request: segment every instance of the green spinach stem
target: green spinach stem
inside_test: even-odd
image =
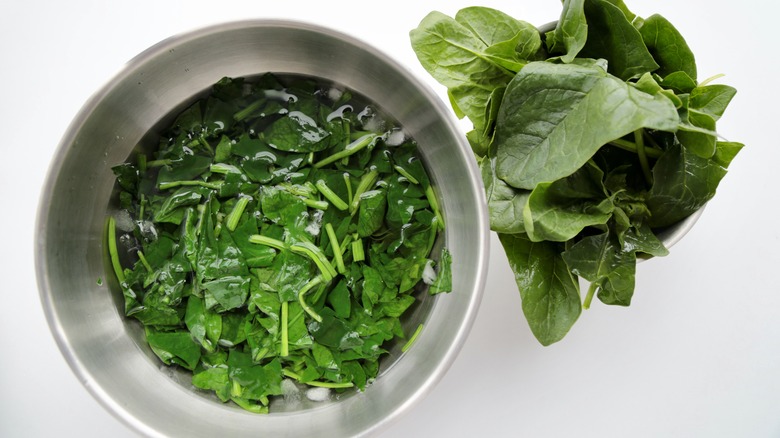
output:
[[[441,213],[437,198],[433,190],[432,186],[429,185],[426,189],[425,192],[426,197],[433,211],[438,222],[438,225],[442,231],[445,227],[444,219]]]
[[[147,159],[146,155],[142,153],[138,153],[137,156],[137,161],[139,173],[142,174],[146,173],[147,167]]]
[[[223,163],[217,163],[210,165],[209,170],[214,173],[223,174],[228,174],[232,173],[241,174],[242,172],[234,165]]]
[[[145,209],[146,199],[144,194],[140,194],[139,205],[139,211],[138,218],[139,220],[143,220]]]
[[[222,184],[221,182],[217,182],[213,183],[200,180],[187,180],[183,181],[176,181],[166,182],[162,183],[158,186],[160,190],[164,190],[175,187],[184,186],[199,186],[211,189],[218,190],[221,188]]]
[[[358,238],[352,242],[352,253],[353,261],[356,262],[365,261],[365,255],[363,247],[362,238]]]
[[[241,195],[231,211],[227,217],[226,223],[227,227],[231,232],[235,230],[238,224],[239,220],[243,213],[246,207],[251,199],[249,196]]]
[[[703,87],[716,80],[720,78],[725,76],[724,74],[720,73],[706,79],[698,84],[698,87]]]
[[[315,209],[323,210],[327,210],[330,204],[327,201],[317,200],[306,198],[302,198],[302,201],[308,206]]]
[[[419,182],[416,178],[415,178],[407,171],[402,167],[398,165],[395,165],[394,168],[396,171],[410,182],[418,186]]]
[[[237,112],[233,116],[234,121],[242,121],[265,104],[266,100],[265,99],[261,99],[253,102],[243,109]]]
[[[373,186],[376,181],[378,177],[378,171],[374,169],[364,174],[359,183],[354,193],[352,202],[350,206],[350,211],[353,215],[356,212],[359,204],[361,195],[366,191]]]
[[[314,164],[313,167],[320,168],[343,158],[348,157],[356,153],[373,143],[374,140],[380,136],[374,133],[371,133],[363,136],[346,146],[345,149],[327,157]]]
[[[353,383],[349,382],[343,382],[339,383],[333,382],[311,381],[305,382],[301,380],[302,378],[300,375],[284,367],[282,371],[285,376],[286,376],[306,385],[317,387],[329,388],[333,389],[354,387]]]
[[[149,273],[153,273],[154,271],[145,257],[144,253],[140,250],[136,252],[142,264]]]
[[[320,271],[326,281],[329,281],[337,275],[337,271],[336,270],[329,261],[320,248],[309,242],[296,242],[290,246],[290,250],[295,253],[308,256],[313,261]]]
[[[646,149],[644,145],[643,134],[644,129],[639,129],[634,132],[635,141],[637,148],[637,155],[646,181],[648,185],[652,185],[653,181],[652,175],[648,161],[646,153]]]
[[[637,144],[626,140],[620,139],[614,139],[609,144],[625,150],[631,152],[638,153]],[[662,151],[654,149],[648,148],[644,148],[644,152],[647,157],[656,158],[660,158]]]
[[[304,285],[302,289],[298,293],[298,299],[299,303],[305,312],[318,322],[322,322],[322,317],[307,304],[304,298],[306,294],[314,287],[318,285],[323,281],[323,277],[320,275],[317,276]]]
[[[585,309],[589,309],[593,298],[595,294],[595,293],[599,287],[599,283],[594,282],[590,284],[586,297],[583,304],[583,308]]]
[[[352,189],[351,180],[350,176],[348,172],[343,172],[343,176],[345,183],[347,189],[348,199],[347,201],[349,205],[351,205],[353,201],[353,194]]]
[[[342,211],[346,210],[348,208],[348,204],[343,200],[334,192],[328,187],[324,180],[319,179],[315,184],[315,186],[324,197],[329,201],[337,208]]]
[[[211,156],[214,156],[214,151],[211,146],[206,139],[202,136],[201,135],[198,139],[198,143],[204,147]]]
[[[146,162],[147,167],[152,167],[150,168],[159,167],[172,164],[175,161],[171,159],[162,159],[158,160],[154,160]]]
[[[423,329],[423,324],[419,324],[415,331],[410,338],[401,349],[402,352],[406,352],[414,343]]]
[[[337,270],[338,272],[343,274],[346,270],[342,255],[342,251],[333,227],[331,223],[326,223],[325,227],[326,233],[332,246]]]
[[[280,354],[283,358],[289,355],[288,334],[288,309],[289,305],[287,301],[283,301],[281,304],[281,316],[280,320],[281,330],[281,349]]]
[[[248,240],[252,243],[264,245],[269,246],[278,250],[282,250],[286,248],[286,244],[280,240],[276,239],[270,237],[257,234],[258,235],[251,235]]]
[[[114,217],[109,215],[107,227],[107,231],[108,249],[113,269],[118,280],[122,285],[126,282],[125,277],[120,263],[116,241],[116,223]]]

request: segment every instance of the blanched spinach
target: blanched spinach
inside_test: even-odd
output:
[[[606,304],[629,306],[634,293],[636,258],[644,256],[664,256],[669,252],[654,233],[680,221],[702,208],[712,197],[742,143],[719,141],[716,124],[737,91],[730,86],[699,81],[695,58],[681,33],[663,16],[637,17],[622,0],[563,0],[559,19],[552,30],[529,32],[529,24],[489,8],[469,7],[457,13],[454,19],[433,11],[410,33],[411,45],[423,67],[448,89],[456,116],[470,118],[475,128],[466,135],[480,167],[490,213],[491,228],[498,233],[520,290],[524,313],[533,334],[546,346],[563,338],[594,296]],[[584,298],[580,297],[578,277],[592,283]],[[487,55],[500,50],[505,63]],[[494,34],[482,23],[497,22]]]
[[[112,264],[124,296],[126,314],[142,322],[150,348],[165,363],[193,371],[192,384],[253,412],[267,412],[270,397],[281,394],[282,379],[341,391],[353,386],[363,390],[378,375],[378,361],[391,341],[407,337],[399,319],[424,293],[435,294],[452,291],[450,252],[432,250],[445,223],[414,139],[386,142],[402,128],[372,104],[342,88],[303,77],[278,77],[269,73],[254,81],[226,78],[214,85],[210,95],[197,101],[175,117],[170,127],[159,134],[159,148],[139,152],[135,160],[115,166],[120,203],[131,219],[119,232],[113,217],[109,219],[108,244]],[[436,265],[435,276],[422,283],[424,269]]]

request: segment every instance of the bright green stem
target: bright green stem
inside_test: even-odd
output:
[[[174,160],[170,159],[160,159],[162,160],[157,160],[147,161],[146,165],[151,168],[155,167],[159,167],[172,164]]]
[[[589,309],[590,306],[593,298],[599,286],[597,283],[594,282],[590,284],[590,285],[583,305],[584,309]]]
[[[359,183],[355,191],[350,207],[350,212],[354,214],[358,207],[360,200],[361,195],[372,187],[376,181],[378,177],[378,170],[372,170],[364,174]]]
[[[334,192],[328,187],[324,180],[318,180],[315,184],[315,186],[323,196],[327,199],[337,208],[342,211],[346,210],[348,208],[348,204],[344,201]]]
[[[725,76],[724,74],[720,73],[706,79],[700,83],[699,82],[698,87],[702,87],[707,85],[712,82],[720,78]]]
[[[426,256],[430,254],[432,250],[438,235],[439,228],[439,219],[435,217],[434,218],[431,224],[431,227],[425,254]]]
[[[308,256],[317,266],[326,281],[329,281],[338,274],[335,269],[319,247],[309,242],[296,242],[290,246],[290,250],[298,254]]]
[[[257,234],[259,235],[251,235],[248,240],[252,243],[264,245],[272,247],[279,250],[282,250],[286,248],[286,244],[280,240]]]
[[[324,201],[315,200],[307,198],[302,198],[302,201],[309,207],[321,210],[326,210],[329,206],[328,202]]]
[[[258,351],[253,356],[253,361],[257,362],[257,363],[261,362],[264,357],[269,353],[269,350],[266,346]]]
[[[201,137],[198,138],[198,143],[204,147],[208,152],[209,154],[213,156],[214,155],[214,151],[211,146],[205,138],[201,136]]]
[[[379,135],[372,133],[363,136],[346,146],[345,149],[327,157],[314,164],[314,168],[320,168],[343,158],[348,157],[360,151],[373,142]]]
[[[355,385],[351,382],[344,382],[340,383],[330,382],[314,381],[306,382],[306,384],[310,386],[328,388],[332,389],[336,389],[349,388]]]
[[[342,255],[342,252],[338,241],[335,232],[331,223],[326,223],[325,227],[326,233],[332,246],[336,264],[337,271],[343,274],[346,270]]]
[[[145,257],[144,253],[140,250],[136,252],[142,264],[149,273],[150,273],[154,272],[152,268]]]
[[[223,174],[228,174],[232,173],[241,174],[241,170],[236,166],[224,163],[216,163],[211,165],[209,170],[214,173]]]
[[[200,180],[188,180],[186,181],[175,181],[162,183],[159,185],[159,189],[164,190],[175,187],[184,186],[200,186],[211,189],[218,190],[221,188],[222,182],[212,183]]]
[[[238,200],[231,211],[227,217],[226,224],[227,228],[231,231],[234,231],[238,224],[239,220],[245,209],[251,199],[249,196],[240,196]]]
[[[423,324],[419,324],[417,328],[413,334],[410,338],[401,349],[402,352],[406,352],[414,343],[423,329]]]
[[[237,112],[233,116],[234,120],[239,121],[243,120],[261,107],[266,101],[265,99],[261,99],[252,103],[243,109]]]
[[[141,193],[139,201],[139,209],[138,218],[139,220],[143,220],[144,216],[146,201],[145,195]]]
[[[352,242],[352,253],[353,261],[356,262],[365,261],[365,255],[363,247],[362,239],[358,238]]]
[[[304,298],[306,294],[310,290],[314,287],[318,285],[322,282],[323,278],[322,276],[317,276],[304,285],[302,289],[298,293],[298,300],[301,306],[305,312],[318,322],[322,322],[322,317],[315,311],[306,303]]]
[[[407,171],[403,168],[401,166],[395,165],[394,168],[398,173],[404,177],[410,182],[416,185],[420,182],[415,178]]]
[[[142,153],[138,153],[137,156],[137,161],[139,172],[142,174],[146,172],[147,168],[147,157],[146,155]]]
[[[326,292],[328,284],[329,283],[320,283],[320,284],[313,296],[311,302],[315,303],[319,302],[322,297],[322,295]]]
[[[281,305],[281,319],[280,323],[281,327],[281,349],[280,354],[283,358],[289,355],[288,326],[288,309],[289,305],[287,301],[283,301]]]
[[[653,181],[652,175],[648,161],[646,153],[646,149],[644,146],[643,129],[639,129],[634,132],[635,141],[637,148],[637,154],[645,179],[649,185],[652,185]]]
[[[113,269],[118,280],[121,284],[125,283],[125,278],[123,270],[120,263],[116,241],[116,224],[115,219],[109,215],[107,227],[107,245]]]
[[[610,142],[611,146],[612,145],[631,152],[638,153],[638,149],[636,144],[632,142],[621,139],[616,139]],[[644,148],[644,152],[647,157],[656,158],[660,158],[662,151],[654,149],[648,148]]]
[[[313,381],[305,382],[301,381],[301,376],[294,372],[286,368],[285,367],[282,371],[284,375],[297,381],[304,384],[316,387],[333,388],[331,389],[348,388],[354,386],[352,382],[345,382],[341,383],[329,382]]]
[[[445,228],[445,224],[443,216],[442,216],[436,195],[433,190],[432,186],[429,185],[426,189],[425,192],[426,197],[437,219],[439,228],[443,230]]]
[[[269,410],[268,406],[263,406],[263,405],[251,402],[248,400],[237,397],[232,397],[231,400],[238,405],[243,409],[249,412],[257,414],[268,414]]]
[[[344,180],[346,185],[348,196],[348,201],[347,199],[348,204],[352,204],[353,200],[353,194],[352,190],[351,179],[349,173],[345,172],[343,175]]]
[[[241,386],[237,381],[233,380],[232,382],[231,389],[231,396],[235,397],[239,397],[241,396],[243,392],[243,388]]]

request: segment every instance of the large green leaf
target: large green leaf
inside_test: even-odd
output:
[[[490,230],[506,234],[525,233],[525,228],[523,221],[523,212],[531,192],[527,190],[513,188],[495,176],[495,159],[486,158],[481,161],[480,167],[483,182],[486,192],[490,216]]]
[[[563,259],[574,274],[581,276],[592,283],[591,291],[595,287],[599,288],[598,298],[606,304],[629,306],[633,295],[635,280],[636,254],[632,251],[624,251],[611,237],[609,231],[601,234],[585,237],[562,254]]]
[[[594,165],[586,165],[570,176],[551,183],[539,183],[531,193],[523,213],[525,227],[531,241],[540,241],[544,240],[564,242],[577,236],[585,227],[605,224],[611,216],[614,206],[603,185],[603,173]]]
[[[587,19],[589,34],[585,45],[580,53],[580,57],[603,59],[608,60],[608,71],[623,80],[627,80],[655,70],[659,67],[645,45],[639,32],[629,20],[621,9],[607,0],[587,0],[584,9]]]
[[[644,20],[639,30],[645,43],[660,67],[657,73],[663,77],[676,72],[683,72],[696,82],[697,76],[697,70],[694,55],[680,32],[665,18],[656,14]]]
[[[585,0],[564,0],[562,12],[554,30],[548,33],[546,38],[548,50],[553,54],[560,54],[563,62],[568,63],[573,61],[580,51],[585,45],[588,35],[588,25],[584,10],[584,6]]]
[[[496,169],[497,176],[515,188],[533,189],[538,183],[554,181],[569,175],[581,167],[606,143],[644,127],[674,132],[679,124],[679,115],[669,99],[661,95],[653,96],[638,90],[604,71],[596,65],[555,64],[546,62],[533,62],[525,66],[508,85],[498,117],[495,142],[497,164]]]
[[[653,169],[653,175],[654,183],[648,194],[647,204],[652,214],[650,218],[650,224],[653,228],[668,226],[690,215],[705,205],[715,194],[717,186],[726,173],[726,169],[713,159],[703,158],[691,152],[687,148],[675,145],[660,157]]]
[[[486,104],[493,90],[506,84],[512,78],[512,73],[496,62],[484,52],[489,47],[487,43],[477,36],[471,28],[440,12],[434,11],[423,18],[418,27],[410,32],[411,44],[421,64],[436,80],[449,89],[450,94],[460,110],[478,127],[484,127],[486,123],[484,117]]]
[[[572,275],[561,256],[562,245],[552,242],[533,242],[522,234],[498,234],[507,256],[521,296],[523,312],[533,334],[542,345],[549,345],[560,340],[566,335],[581,313],[582,307],[579,295],[579,286],[576,279]]]
[[[736,89],[727,85],[715,84],[696,87],[691,91],[689,99],[689,108],[709,115],[717,120],[722,116],[726,108],[736,94]]]

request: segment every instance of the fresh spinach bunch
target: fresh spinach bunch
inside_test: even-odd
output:
[[[667,250],[655,233],[693,214],[712,198],[732,159],[744,145],[720,140],[715,125],[736,92],[731,86],[699,82],[693,53],[678,30],[659,14],[643,19],[632,13],[621,0],[565,0],[555,28],[541,33],[535,26],[488,7],[470,7],[458,11],[454,18],[432,11],[410,34],[412,46],[423,67],[446,88],[456,115],[470,119],[474,129],[466,134],[480,166],[489,204],[491,228],[497,232],[513,269],[522,300],[523,311],[534,335],[545,346],[561,340],[596,295],[605,304],[629,306],[634,292],[636,257],[667,255]],[[581,299],[578,276],[591,283],[585,297]]]
[[[125,314],[142,322],[150,348],[164,363],[192,370],[192,384],[254,412],[268,412],[269,397],[282,394],[284,378],[303,384],[340,390],[353,386],[363,390],[378,374],[380,357],[387,352],[388,342],[406,337],[400,317],[428,292],[432,294],[451,291],[450,254],[436,243],[444,224],[433,189],[415,142],[371,103],[342,88],[307,77],[283,77],[267,74],[254,81],[226,78],[214,85],[210,93],[179,113],[150,152],[139,152],[136,160],[116,166],[119,213],[109,219],[108,249],[125,301]]]

